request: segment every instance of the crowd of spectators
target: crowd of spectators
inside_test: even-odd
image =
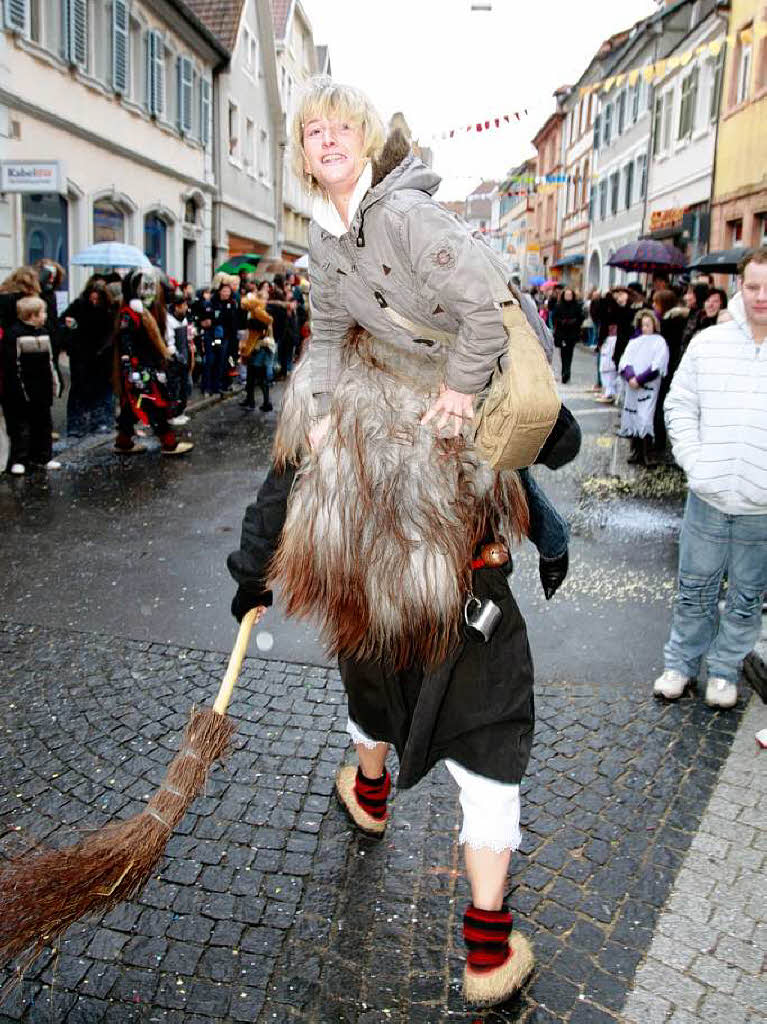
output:
[[[74,440],[115,429],[116,400],[119,391],[119,358],[116,354],[119,312],[127,303],[123,275],[117,272],[93,273],[80,294],[60,312],[56,299],[64,285],[64,269],[54,261],[42,259],[33,266],[18,267],[0,285],[0,400],[4,427],[0,467],[20,476],[31,467],[60,468],[51,447],[58,436],[53,429],[52,405],[66,390],[66,435]],[[272,410],[268,389],[289,374],[309,331],[308,283],[287,267],[287,272],[270,274],[268,279],[243,269],[239,274],[216,273],[209,286],[196,289],[191,282],[177,282],[159,272],[151,313],[169,353],[163,368],[163,386],[172,416],[167,420],[174,428],[188,421],[184,408],[196,388],[201,395],[223,395],[239,382],[245,384],[244,409],[256,409],[255,388],[261,387],[263,413]]]

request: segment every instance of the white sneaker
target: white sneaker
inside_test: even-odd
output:
[[[62,463],[54,459],[52,459],[46,463],[44,467],[47,470],[58,470],[62,468]]]
[[[180,415],[168,420],[169,425],[174,426],[181,426],[187,424],[191,418],[185,414]]]
[[[25,475],[25,468],[23,464],[17,463],[13,463],[10,468],[10,473],[13,475]]]
[[[738,696],[737,686],[720,677],[713,676],[708,679],[705,697],[706,704],[713,707],[727,708],[731,708],[735,706],[737,702]]]
[[[676,670],[671,669],[667,669],[654,681],[653,691],[656,696],[661,696],[668,700],[675,700],[682,696],[690,681],[691,678]]]

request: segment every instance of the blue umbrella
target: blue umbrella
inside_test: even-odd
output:
[[[529,279],[529,284],[533,286],[538,286],[544,283],[546,279],[545,277],[540,275],[536,275]]]
[[[71,263],[76,265],[91,266],[134,267],[151,268],[152,264],[146,255],[138,248],[134,246],[112,241],[93,244],[73,257]]]

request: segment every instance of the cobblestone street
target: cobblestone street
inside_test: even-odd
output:
[[[31,972],[1,1020],[132,1021],[433,1021],[468,1018],[459,988],[463,959],[459,923],[468,892],[458,876],[456,789],[444,770],[394,801],[392,826],[381,844],[353,836],[332,797],[332,779],[347,750],[339,675],[329,670],[248,659],[231,713],[239,725],[235,749],[225,766],[214,769],[206,797],[197,801],[171,841],[162,870],[137,901],[112,912],[94,927],[78,927]],[[525,844],[514,860],[511,899],[520,929],[533,936],[539,964],[534,982],[515,1005],[487,1014],[487,1021],[547,1020],[594,1022],[616,1019],[681,862],[692,841],[738,722],[737,714],[712,715],[694,699],[672,706],[583,686],[544,686],[539,693],[537,741],[524,797]],[[2,799],[3,849],[9,853],[33,837],[55,843],[73,840],[73,831],[137,812],[164,773],[186,716],[176,709],[208,700],[226,659],[199,651],[5,625],[2,631],[2,666],[9,709],[0,749],[15,789]]]
[[[275,658],[247,658],[230,712],[237,726],[234,747],[172,837],[158,872],[136,900],[69,931],[56,952],[47,951],[0,1009],[0,1023],[275,1022],[438,1024],[443,1021],[601,1024],[609,1022],[757,1021],[762,999],[764,821],[756,795],[764,780],[753,761],[753,721],[764,713],[753,701],[740,732],[747,689],[734,712],[712,713],[697,694],[670,705],[652,700],[650,683],[666,627],[679,499],[607,495],[583,504],[584,478],[600,481],[610,454],[610,411],[589,409],[581,395],[590,364],[579,352],[581,383],[567,401],[582,413],[586,437],[578,474],[560,474],[553,493],[574,522],[572,577],[549,606],[538,596],[535,563],[528,550],[515,557],[515,576],[537,663],[536,738],[522,797],[523,846],[512,862],[509,900],[517,928],[532,938],[538,963],[532,980],[517,999],[493,1011],[469,1012],[460,993],[464,959],[460,920],[469,894],[460,870],[458,790],[442,766],[414,789],[394,795],[390,827],[381,843],[354,834],[333,796],[334,773],[350,752],[338,671],[297,656],[289,626],[276,628]],[[0,641],[5,708],[0,735],[0,855],[15,854],[37,841],[56,846],[74,841],[77,833],[141,811],[176,751],[189,709],[211,701],[228,660],[215,636],[234,633],[224,608],[198,615],[200,643],[188,643],[190,615],[173,610],[158,627],[154,581],[133,597],[134,551],[148,536],[162,539],[169,509],[189,500],[187,477],[171,475],[133,511],[125,506],[123,600],[99,601],[118,571],[110,545],[101,550],[92,529],[52,552],[43,541],[74,478],[82,481],[67,515],[81,518],[132,493],[143,470],[134,463],[121,477],[103,456],[85,456],[60,478],[61,493],[5,492],[5,509],[18,508],[6,540],[15,553]],[[206,412],[209,433],[199,459],[195,486],[213,500],[227,488],[218,465],[225,429],[246,431],[231,403]],[[225,589],[219,569],[184,577],[177,556],[170,566],[168,587],[188,586],[199,613]],[[231,535],[212,550],[191,530],[187,549],[219,566]],[[46,626],[35,603],[44,578],[57,612]],[[200,506],[206,544],[221,526]],[[632,588],[621,587],[620,572],[641,563]],[[236,493],[227,513],[235,523],[243,510]],[[616,521],[638,524],[633,535],[615,533]],[[626,635],[645,638],[627,658]],[[90,560],[84,581],[77,573],[85,553]],[[136,636],[143,621],[155,635]]]

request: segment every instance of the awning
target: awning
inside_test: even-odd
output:
[[[552,264],[552,269],[561,268],[569,266],[582,265],[584,262],[584,254],[575,254],[567,256]]]

